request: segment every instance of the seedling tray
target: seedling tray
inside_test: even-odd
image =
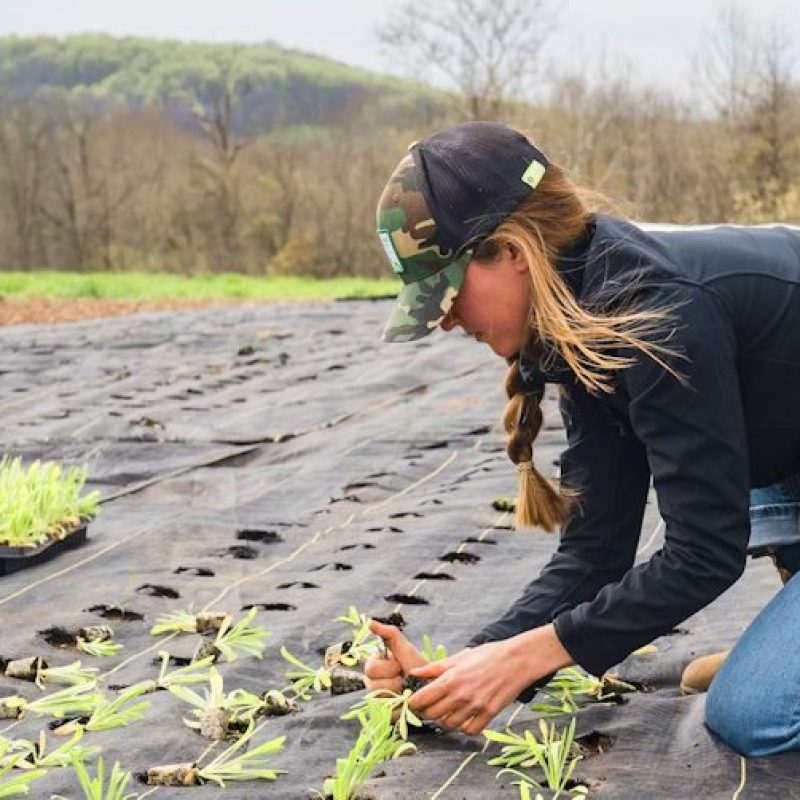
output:
[[[76,547],[86,542],[87,534],[88,520],[72,530],[64,537],[60,539],[54,539],[32,548],[0,545],[0,576],[4,576],[50,560],[62,552]]]

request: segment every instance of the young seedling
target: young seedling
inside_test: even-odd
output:
[[[28,794],[30,790],[30,784],[47,774],[45,769],[35,769],[16,772],[15,768],[24,757],[24,752],[13,753],[12,749],[14,745],[9,739],[0,739],[0,798],[15,797]],[[9,776],[11,770],[15,770],[13,774]]]
[[[223,686],[223,678],[215,668],[211,667],[208,672],[209,684],[200,694],[184,685],[176,685],[169,687],[169,691],[177,697],[193,706],[189,717],[184,717],[184,722],[187,726],[199,731],[201,735],[213,739],[221,740],[229,735],[233,715],[231,709],[232,702],[230,696],[225,694]]]
[[[213,662],[213,658],[209,657],[199,661],[192,662],[186,666],[169,671],[170,654],[166,651],[159,651],[161,662],[158,677],[153,680],[147,680],[134,685],[141,687],[144,694],[168,689],[172,686],[183,686],[206,682],[209,678],[209,669]]]
[[[157,635],[181,633],[196,633],[196,622],[195,615],[188,611],[181,611],[160,615],[150,630],[151,635]]]
[[[346,615],[335,618],[335,621],[350,625],[352,629],[352,639],[328,648],[325,655],[325,666],[329,668],[337,664],[348,667],[352,667],[381,652],[383,646],[379,637],[375,637],[369,629],[369,619],[364,615],[359,613],[355,606],[350,606]]]
[[[542,690],[544,694],[554,699],[556,703],[531,704],[530,709],[536,713],[550,714],[575,713],[579,708],[576,698],[589,698],[597,703],[614,699],[622,692],[635,691],[635,687],[617,679],[610,675],[605,675],[600,679],[587,675],[572,666],[559,671]]]
[[[134,685],[123,691],[113,700],[103,698],[83,726],[86,730],[93,731],[108,730],[126,726],[142,718],[150,705],[149,701],[145,700],[134,702],[144,694],[143,688],[139,685]]]
[[[23,703],[23,709],[38,715],[49,715],[57,718],[72,717],[81,717],[91,713],[104,701],[102,696],[93,684],[78,684],[49,694],[31,702]]]
[[[40,731],[38,740],[34,742],[23,740],[18,740],[12,743],[18,750],[24,752],[24,757],[16,765],[22,769],[67,767],[72,764],[73,758],[88,759],[100,752],[100,747],[86,747],[79,745],[84,733],[82,729],[77,729],[69,741],[65,742],[47,753],[47,735],[45,731]]]
[[[213,642],[213,646],[225,660],[230,662],[236,660],[240,650],[261,660],[266,644],[266,639],[272,634],[261,626],[251,624],[258,610],[254,607],[250,609],[244,617],[231,627],[231,618],[229,617],[223,622]]]
[[[312,688],[317,693],[329,688],[331,684],[330,670],[323,666],[317,669],[312,668],[290,653],[284,645],[280,651],[283,658],[297,669],[287,671],[286,675],[291,681],[291,690],[296,698],[310,701]]]
[[[60,667],[46,667],[38,670],[35,681],[38,687],[42,689],[49,684],[57,684],[69,686],[78,685],[95,685],[98,680],[98,668],[83,668],[80,661],[75,661],[68,665]]]
[[[445,646],[441,644],[434,646],[430,637],[428,634],[424,634],[422,640],[422,645],[421,654],[429,661],[435,661],[442,660],[447,657],[448,654]]]
[[[141,795],[125,792],[131,778],[131,774],[122,770],[117,762],[115,762],[109,775],[107,785],[105,779],[105,766],[102,757],[97,761],[97,771],[94,777],[90,776],[81,756],[75,755],[72,760],[72,764],[84,794],[85,800],[137,800],[149,794]],[[59,795],[54,795],[52,800],[70,800]]]
[[[553,798],[558,797],[561,792],[567,791],[567,785],[581,756],[575,754],[574,734],[576,721],[574,717],[567,728],[559,732],[555,725],[550,725],[544,720],[539,720],[539,727],[542,738],[540,742],[528,729],[520,736],[507,729],[504,733],[491,730],[484,730],[484,736],[491,741],[502,744],[501,755],[488,761],[489,765],[505,767],[497,776],[509,773],[527,780],[532,784],[540,788],[546,788],[540,782],[516,769],[518,767],[525,769],[536,767],[542,770],[547,788],[554,792]],[[572,793],[585,794],[585,787],[577,787]]]
[[[20,458],[10,460],[7,456],[0,460],[0,544],[16,547],[35,547],[53,539],[62,539],[83,519],[94,517],[98,511],[99,492],[95,491],[84,497],[80,497],[88,472],[87,467],[70,467],[65,472],[56,463],[35,461],[24,468]]]
[[[389,709],[390,719],[394,719],[392,734],[404,741],[408,738],[408,726],[422,727],[423,723],[409,708],[409,702],[413,692],[409,689],[405,689],[400,695],[386,690],[378,690],[368,693],[362,701],[355,705],[345,714],[340,718],[345,719],[360,718],[359,715],[366,711],[368,719],[373,715],[373,709],[379,707],[385,707]],[[377,718],[378,712],[374,712]]]
[[[90,656],[107,657],[113,656],[122,649],[123,645],[110,639],[90,640],[86,640],[79,636],[76,639],[76,648]]]
[[[368,704],[356,712],[355,716],[359,720],[361,728],[358,738],[346,757],[337,759],[335,776],[324,780],[322,792],[315,792],[318,798],[333,800],[356,800],[358,792],[377,765],[387,760],[414,752],[414,745],[396,738],[391,720],[391,708],[385,704]]]
[[[240,752],[247,744],[255,731],[255,725],[251,722],[246,732],[234,743],[205,767],[199,769],[196,764],[188,763],[160,766],[149,769],[147,775],[148,785],[189,786],[212,782],[224,788],[226,781],[265,780],[273,780],[287,771],[274,769],[265,761],[265,757],[282,750],[285,740],[284,736],[273,739],[244,752]]]

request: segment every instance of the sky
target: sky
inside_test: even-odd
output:
[[[404,74],[403,65],[390,61],[377,44],[375,30],[399,4],[399,0],[132,0],[0,0],[0,34],[38,34],[61,35],[88,31],[197,40],[254,42],[269,40],[287,46],[325,55],[347,63],[387,73]],[[692,80],[687,54],[702,49],[705,35],[720,5],[719,0],[552,0],[561,4],[557,31],[549,41],[545,56],[564,65],[570,53],[588,57],[604,49],[614,59],[624,58],[639,81],[679,89]],[[755,11],[750,3],[747,10],[764,18],[778,20],[792,38],[800,54],[800,14],[797,10],[798,0],[759,0]]]

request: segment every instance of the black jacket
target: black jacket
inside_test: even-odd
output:
[[[524,378],[563,384],[561,410],[569,444],[561,459],[562,481],[581,490],[580,508],[563,528],[557,552],[508,612],[472,639],[470,645],[506,638],[552,621],[559,638],[576,663],[596,676],[705,606],[736,581],[744,570],[749,534],[749,491],[800,471],[800,231],[784,227],[764,228],[721,226],[703,230],[644,231],[623,220],[596,213],[582,242],[560,254],[559,268],[582,305],[612,308],[616,298],[634,299],[641,308],[680,303],[673,317],[674,334],[667,344],[687,357],[668,360],[690,381],[687,388],[647,356],[620,349],[619,354],[636,356],[636,365],[615,373],[613,395],[589,394],[560,358],[546,370],[521,360]],[[651,475],[665,529],[665,545],[646,562],[633,567]],[[526,701],[533,693],[529,688],[520,697]]]

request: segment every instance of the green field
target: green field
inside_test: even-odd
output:
[[[234,273],[212,274],[188,277],[164,273],[83,273],[42,271],[44,272],[0,272],[0,297],[48,297],[158,300],[180,298],[238,298],[252,300],[300,300],[373,297],[395,295],[402,286],[398,281],[391,279],[370,279],[351,277],[324,279],[296,276],[253,277]]]

